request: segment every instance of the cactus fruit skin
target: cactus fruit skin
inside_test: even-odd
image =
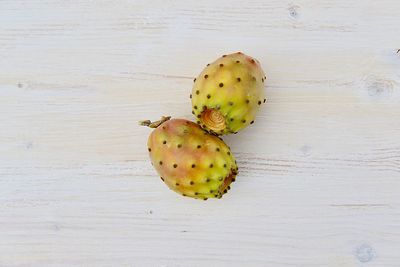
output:
[[[218,137],[208,133],[195,123],[184,119],[171,119],[160,124],[150,135],[148,139],[148,149],[152,164],[164,182],[172,190],[184,196],[200,199],[219,198],[230,189],[230,184],[234,181],[238,171],[235,159],[228,146]]]
[[[212,63],[207,65],[197,78],[194,79],[194,84],[191,95],[192,108],[192,112],[197,118],[197,123],[210,132],[219,135],[235,133],[253,123],[261,104],[265,103],[266,99],[264,93],[264,84],[266,77],[259,62],[255,59],[240,52],[224,55]]]

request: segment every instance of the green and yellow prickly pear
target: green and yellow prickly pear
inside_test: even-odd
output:
[[[232,54],[224,55],[215,61],[207,66],[194,81],[194,85],[190,96],[192,100],[192,113],[197,117],[197,121],[203,128],[212,133],[219,135],[231,133],[235,133],[253,123],[257,112],[261,104],[266,102],[264,94],[264,82],[266,78],[259,62],[255,59],[240,52]]]
[[[230,189],[230,184],[234,181],[238,171],[238,167],[230,149],[221,139],[205,131],[198,125],[190,121],[183,119],[174,119],[170,120],[170,117],[164,117],[159,121],[156,122],[144,121],[140,124],[154,128],[148,139],[148,149],[152,164],[162,179],[168,186],[172,190],[185,196],[206,200],[209,198],[219,198]]]

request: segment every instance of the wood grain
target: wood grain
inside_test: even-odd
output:
[[[400,48],[400,4],[397,0],[366,1],[323,0],[273,1],[165,1],[119,0],[115,1],[51,0],[0,0],[0,266],[308,266],[400,266],[400,54],[395,52]],[[236,135],[224,138],[232,148],[240,167],[240,174],[230,193],[221,200],[199,201],[183,198],[168,190],[156,175],[147,158],[146,141],[150,130],[136,125],[138,120],[159,118],[162,114],[192,119],[189,97],[193,77],[208,63],[222,54],[241,50],[259,59],[268,75],[267,89],[268,103],[258,116],[255,124]]]

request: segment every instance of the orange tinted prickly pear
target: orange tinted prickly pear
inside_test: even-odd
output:
[[[194,81],[191,97],[192,99],[192,112],[197,118],[199,124],[205,129],[219,135],[223,134],[234,133],[246,127],[250,124],[254,123],[256,113],[257,113],[261,104],[266,102],[264,94],[264,82],[266,78],[260,64],[257,60],[242,53],[238,52],[233,54],[225,55],[215,61],[207,66]]]
[[[222,140],[215,136],[206,132],[198,125],[190,121],[183,119],[175,119],[169,120],[169,117],[164,117],[161,121],[154,123],[147,121],[141,124],[155,128],[148,138],[148,149],[152,164],[168,187],[176,192],[186,196],[205,200],[209,198],[219,198],[230,189],[229,185],[235,180],[238,169],[234,158],[229,148]]]

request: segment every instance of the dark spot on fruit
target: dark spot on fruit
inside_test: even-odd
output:
[[[224,164],[223,167],[226,168],[227,166],[228,165]]]
[[[221,67],[223,67],[225,65],[221,63],[221,64],[218,65]]]
[[[217,194],[213,195],[217,198],[219,195]]]
[[[261,105],[261,101],[258,101],[258,105]]]
[[[237,134],[239,132],[234,132],[232,133]]]
[[[250,101],[248,98],[246,101],[247,105]]]
[[[204,78],[207,79],[208,78],[208,74],[204,75]]]
[[[223,177],[219,177],[219,181],[222,181],[223,179]]]
[[[266,98],[264,98],[263,102],[265,103],[266,102]]]
[[[173,168],[177,168],[178,165],[177,164],[173,164]]]
[[[230,101],[227,103],[231,106],[233,106],[234,103]]]
[[[197,165],[193,164],[191,166],[192,168],[196,168],[194,167]]]
[[[211,64],[208,64],[205,66],[209,66]]]
[[[254,120],[253,120],[249,123],[252,124],[254,123]]]
[[[207,108],[206,104],[205,106],[204,104],[202,108],[204,109],[202,110],[204,110],[208,109]]]
[[[148,148],[148,151],[151,152],[151,148]]]
[[[212,168],[213,168],[213,164],[210,164],[209,167]]]
[[[228,186],[227,189],[230,190],[231,188],[232,187]]]
[[[208,198],[204,198],[204,201],[208,200]]]
[[[227,189],[226,188],[223,192],[223,193],[227,193]]]
[[[186,194],[182,194],[182,196],[186,196]]]
[[[246,120],[244,119],[243,118],[242,123],[246,123]]]
[[[262,79],[261,79],[263,83],[264,81],[263,77]]]
[[[234,178],[233,177],[232,182],[235,182],[236,179]]]
[[[195,113],[196,112],[192,111],[192,114],[195,115]]]
[[[253,59],[250,60],[252,61],[250,62],[255,63],[255,60]]]
[[[165,140],[164,139],[163,144],[166,144],[168,142]]]
[[[210,178],[207,178],[206,181],[207,183],[211,181]]]
[[[196,192],[193,194],[197,195],[200,193]]]
[[[159,161],[159,165],[162,165],[164,163],[161,161]]]
[[[237,81],[240,82],[241,80],[241,78],[239,77],[237,77]]]
[[[198,120],[195,122],[198,124],[200,124],[200,121]]]
[[[162,177],[160,177],[163,182],[164,180],[164,178]]]
[[[222,83],[223,82],[219,83],[219,87],[223,87],[225,85]]]
[[[199,114],[198,113],[197,118],[201,118],[201,115]]]
[[[190,94],[190,100],[192,98],[192,94]]]
[[[192,181],[190,181],[190,185],[194,185],[194,182]]]
[[[212,193],[215,191],[213,190],[208,191],[211,193]]]
[[[196,94],[199,95],[199,90],[196,90]]]
[[[224,57],[226,57],[226,55],[221,56]]]
[[[210,99],[211,97],[210,93],[209,95],[208,93],[207,98]]]
[[[163,126],[162,129],[165,130],[166,128],[167,127]]]
[[[182,147],[182,144],[178,144],[177,147],[180,148]]]
[[[229,150],[227,153],[227,155],[230,155],[231,154]]]
[[[242,54],[242,52],[237,52],[237,54]]]
[[[220,148],[217,147],[216,150],[218,153],[220,150]]]
[[[239,59],[238,61],[237,59],[236,63],[240,63]]]
[[[178,186],[181,184],[177,183],[174,185]]]
[[[197,109],[197,106],[195,104],[194,109]]]
[[[230,118],[231,123],[233,120],[234,122],[234,118]]]
[[[220,110],[221,107],[219,106],[221,105],[217,105],[216,108],[218,110]]]
[[[195,77],[193,81],[194,81],[195,83],[196,79]]]
[[[253,76],[252,79],[254,81],[256,81],[256,77]]]
[[[186,121],[186,124],[189,125],[191,123],[188,121]]]

